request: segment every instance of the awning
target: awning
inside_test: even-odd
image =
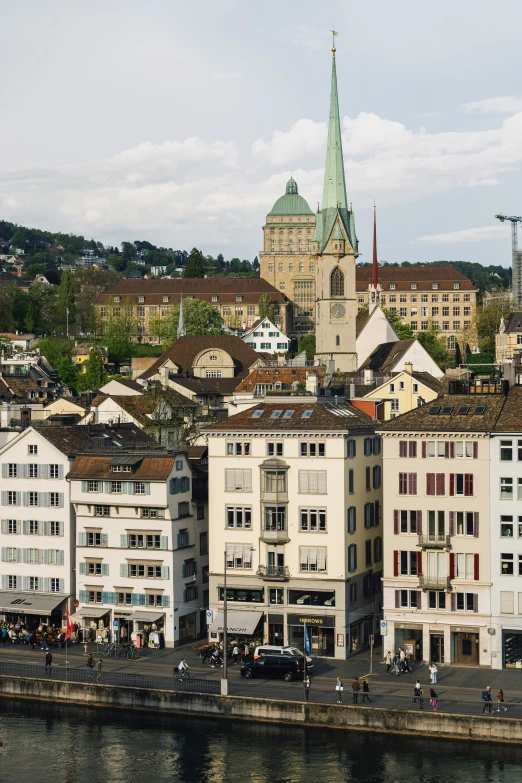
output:
[[[103,616],[111,610],[107,608],[94,607],[92,608],[86,607],[77,610],[75,614],[69,619],[73,620],[76,618],[99,618]]]
[[[127,619],[146,622],[155,622],[165,616],[165,612],[160,613],[150,612],[135,612]]]
[[[249,635],[253,633],[262,617],[263,612],[245,611],[227,611],[227,634],[244,634]],[[215,613],[214,618],[209,627],[210,632],[224,632],[223,622],[224,618],[222,610]]]
[[[0,591],[0,612],[36,615],[50,615],[53,610],[64,601],[68,597],[63,595],[59,596],[55,594],[32,594],[16,593],[9,591]]]

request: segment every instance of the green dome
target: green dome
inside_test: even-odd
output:
[[[305,199],[298,194],[298,189],[297,184],[292,177],[286,184],[286,193],[277,200],[268,215],[273,216],[304,215],[314,215]]]

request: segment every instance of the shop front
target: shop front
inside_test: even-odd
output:
[[[503,628],[502,633],[503,665],[505,668],[518,669],[522,669],[522,629],[515,629]]]
[[[445,662],[444,631],[439,625],[435,627],[430,627],[429,635],[430,651],[429,659],[437,664],[441,664]]]
[[[423,661],[423,628],[422,624],[414,623],[395,623],[395,649],[391,652],[397,652],[400,646],[404,651],[409,654],[410,660]]]
[[[312,657],[316,656],[325,657],[335,657],[335,617],[331,616],[320,616],[308,614],[287,614],[287,623],[288,645],[294,646],[302,650],[304,649],[304,625],[306,624],[310,642]]]
[[[130,638],[135,647],[139,649],[146,647],[158,649],[165,647],[165,612],[143,611],[134,611],[129,618],[130,624]]]
[[[82,632],[82,641],[102,643],[112,641],[111,616],[111,612],[108,608],[92,606],[86,606],[76,610],[76,614],[71,617],[71,621],[79,626]]]
[[[284,614],[278,614],[270,613],[267,615],[268,633],[268,644],[278,646],[284,646]]]
[[[42,625],[59,628],[63,626],[63,620],[67,598],[62,595],[50,594],[43,594],[17,593],[9,591],[0,591],[0,617],[9,624],[22,625],[29,631],[36,630]]]
[[[125,646],[131,642],[132,626],[132,610],[116,609],[114,611],[112,625],[112,641]]]
[[[452,652],[452,663],[466,665],[479,665],[479,627],[466,627],[462,626],[456,627],[450,627]]]
[[[235,641],[248,644],[255,647],[264,644],[264,614],[260,611],[243,611],[227,610],[227,638],[229,645]],[[212,622],[209,625],[209,641],[214,642],[218,642],[223,638],[224,626],[224,614],[222,610],[214,610]]]

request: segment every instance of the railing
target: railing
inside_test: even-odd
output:
[[[451,591],[450,576],[428,575],[419,575],[419,585],[422,590],[440,590]]]
[[[431,534],[419,534],[417,546],[424,548],[444,548],[448,549],[451,548],[450,539],[450,535],[440,534]]]
[[[285,581],[289,579],[290,575],[289,568],[286,566],[270,566],[260,565],[257,570],[257,575],[264,579],[276,580]]]

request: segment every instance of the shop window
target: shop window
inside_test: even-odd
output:
[[[284,604],[284,590],[277,588],[269,588],[269,604],[282,605]]]
[[[242,603],[264,603],[264,589],[259,589],[256,590],[252,589],[229,588],[227,586],[227,601]],[[221,603],[224,599],[224,588],[218,588],[218,596]]]
[[[335,607],[335,591],[288,590],[288,603],[303,606],[322,606]]]

